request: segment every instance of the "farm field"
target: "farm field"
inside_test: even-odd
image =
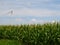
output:
[[[21,45],[20,41],[19,43],[18,40],[13,40],[1,39],[0,41],[0,45]]]
[[[0,45],[60,45],[60,0],[0,0]]]
[[[38,24],[24,25],[0,25],[0,45],[60,45],[60,23],[47,23],[45,24]]]

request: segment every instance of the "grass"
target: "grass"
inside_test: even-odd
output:
[[[13,40],[1,39],[0,41],[0,45],[20,45],[22,44],[18,41],[17,40]]]

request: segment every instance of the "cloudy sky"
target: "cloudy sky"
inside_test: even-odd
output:
[[[4,24],[2,25],[7,24],[26,24],[37,23],[41,23],[50,22],[55,20],[56,21],[60,21],[60,0],[0,0],[0,24]]]

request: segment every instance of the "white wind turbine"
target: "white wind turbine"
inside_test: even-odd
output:
[[[5,16],[3,15],[9,16],[13,16],[14,15],[14,11],[12,10],[6,10],[8,11],[3,11],[1,15],[2,15]]]
[[[10,16],[13,16],[14,12],[15,11],[11,10],[6,13]]]

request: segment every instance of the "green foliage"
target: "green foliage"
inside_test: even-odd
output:
[[[0,45],[23,45],[17,40],[13,40],[1,39],[0,41]]]
[[[0,39],[4,39],[17,40],[21,41],[24,45],[59,45],[60,43],[60,24],[58,23],[52,23],[54,24],[49,23],[51,24],[47,24],[39,25],[41,24],[33,25],[16,25],[18,26],[13,25],[13,26],[10,25],[6,26],[8,25],[2,26],[1,24],[0,29]]]

